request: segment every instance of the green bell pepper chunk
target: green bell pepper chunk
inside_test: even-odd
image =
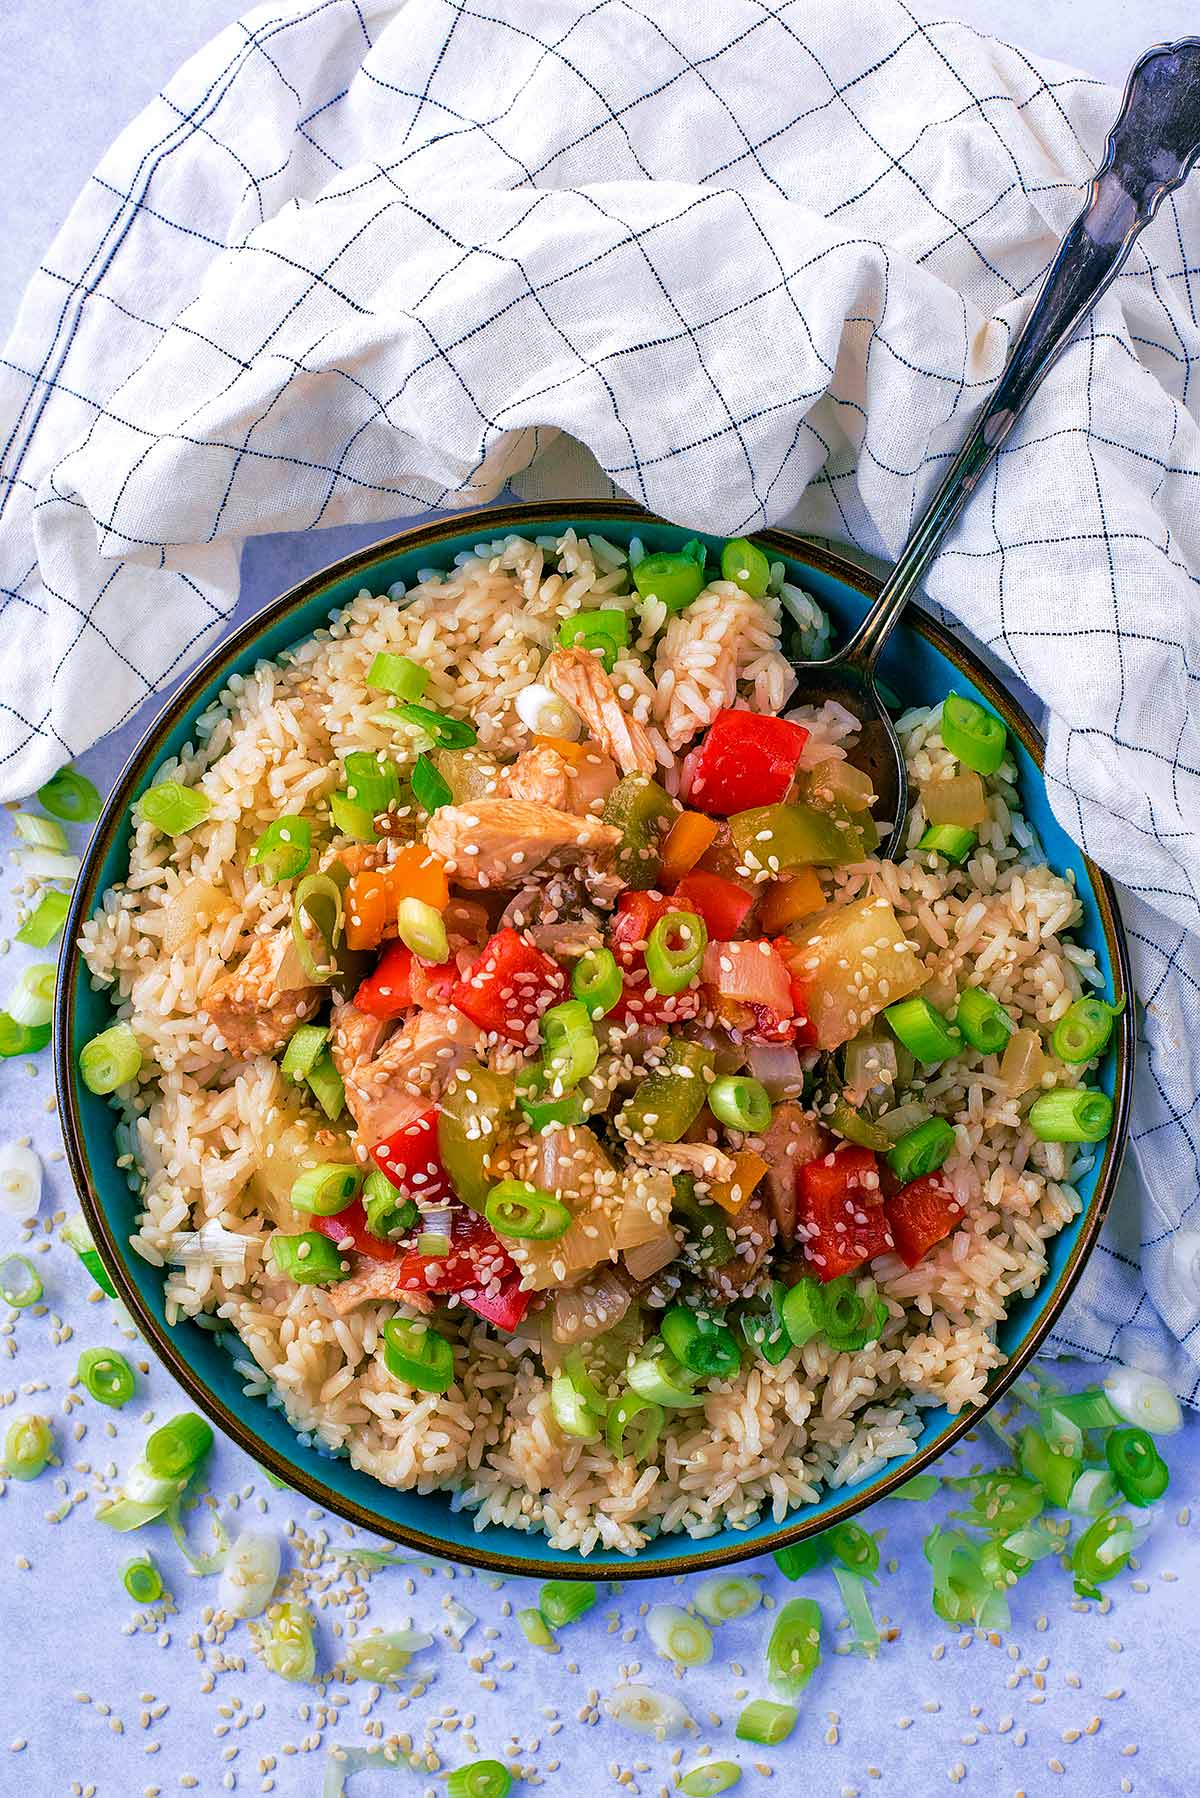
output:
[[[762,806],[730,816],[729,828],[744,867],[785,873],[808,865],[836,866],[858,862],[868,853],[862,819],[854,820],[841,806],[822,811],[807,803]]]
[[[714,1066],[714,1054],[700,1045],[686,1040],[672,1038],[665,1046],[660,1064],[641,1082],[624,1108],[621,1121],[626,1132],[646,1142],[679,1142],[705,1105],[708,1081]]]
[[[514,1078],[470,1062],[462,1067],[440,1098],[437,1124],[439,1156],[458,1198],[482,1215],[489,1192],[496,1183],[490,1167],[513,1116],[516,1103]]]
[[[660,849],[663,836],[677,814],[677,808],[663,788],[654,779],[635,773],[620,780],[609,795],[602,810],[602,822],[622,831],[622,840],[616,851],[616,871],[631,889],[646,890],[655,886],[660,870]]]

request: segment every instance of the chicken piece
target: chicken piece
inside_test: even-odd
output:
[[[256,937],[239,964],[217,977],[208,991],[201,1009],[220,1034],[226,1051],[235,1059],[274,1053],[286,1043],[296,1026],[310,1018],[317,1009],[327,989],[306,980],[288,925],[269,934]]]
[[[707,1281],[715,1296],[722,1302],[729,1302],[749,1291],[756,1283],[772,1245],[773,1225],[765,1201],[756,1190],[739,1215],[733,1232],[736,1249],[734,1257],[721,1266],[707,1269]]]
[[[400,1291],[399,1285],[398,1261],[374,1261],[362,1256],[359,1261],[358,1270],[348,1278],[328,1287],[328,1297],[337,1316],[343,1317],[364,1303],[377,1300],[402,1300],[404,1306],[415,1312],[430,1314],[435,1307],[432,1298],[421,1292]]]
[[[713,1144],[702,1142],[684,1142],[640,1145],[631,1142],[626,1145],[626,1155],[639,1164],[673,1173],[683,1173],[710,1184],[732,1180],[736,1169],[732,1157]]]
[[[335,1067],[345,1083],[354,1076],[356,1070],[374,1059],[390,1026],[390,1022],[359,1010],[351,1001],[335,1003],[331,1016],[330,1050]]]
[[[374,870],[386,865],[390,857],[389,845],[385,842],[367,844],[348,842],[336,847],[330,847],[321,858],[319,866],[321,872],[327,872],[334,863],[341,863],[348,874],[352,876],[366,870]]]
[[[612,855],[621,838],[618,829],[530,800],[485,798],[459,806],[442,806],[430,819],[426,832],[426,845],[444,861],[460,886],[481,889],[510,885],[546,864],[564,865]]]
[[[389,1139],[432,1106],[458,1066],[476,1054],[481,1034],[477,1026],[458,1012],[431,1009],[417,1012],[385,1043],[381,1051],[369,1060],[340,1066],[348,1105],[356,1124],[360,1158],[375,1144]]]
[[[653,744],[645,727],[623,710],[611,681],[598,658],[585,649],[574,647],[554,650],[542,668],[542,678],[580,714],[603,751],[613,759],[623,774],[654,775],[658,765]]]
[[[757,1151],[768,1163],[761,1190],[769,1201],[781,1240],[786,1247],[794,1241],[797,1212],[796,1186],[799,1168],[827,1153],[832,1140],[816,1119],[794,1102],[786,1102],[775,1107],[771,1125],[762,1136],[747,1138],[747,1146]]]
[[[502,771],[497,788],[497,796],[532,801],[565,811],[573,809],[569,803],[569,779],[568,764],[562,755],[553,749],[539,746],[522,752],[513,764]]]

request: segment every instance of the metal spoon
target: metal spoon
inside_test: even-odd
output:
[[[873,779],[878,816],[895,821],[882,853],[894,857],[901,847],[907,806],[907,774],[902,747],[874,680],[877,661],[910,596],[919,585],[953,523],[1048,370],[1121,267],[1140,232],[1153,217],[1165,195],[1184,181],[1200,151],[1200,37],[1154,46],[1139,59],[1129,77],[1120,114],[1108,138],[1105,157],[1090,184],[1083,209],[1066,233],[1027,321],[1015,341],[1003,375],[859,629],[839,655],[819,662],[794,662],[800,704],[836,699],[862,721],[861,738],[849,758]]]

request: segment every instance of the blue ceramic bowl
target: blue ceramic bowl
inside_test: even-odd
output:
[[[977,1411],[953,1419],[943,1408],[923,1412],[923,1429],[915,1455],[793,1514],[783,1527],[768,1519],[749,1529],[724,1531],[700,1542],[672,1535],[653,1541],[634,1560],[600,1549],[588,1557],[551,1549],[542,1537],[493,1526],[477,1533],[470,1513],[453,1510],[450,1495],[394,1492],[341,1460],[302,1445],[280,1411],[244,1394],[230,1354],[195,1324],[166,1325],[161,1275],[128,1249],[134,1207],[124,1177],[115,1165],[114,1114],[76,1078],[79,1046],[112,1020],[107,996],[93,991],[74,941],[104,890],[126,877],[130,809],[164,757],[176,754],[193,733],[193,722],[230,678],[312,632],[365,585],[378,591],[504,532],[597,531],[619,542],[637,533],[650,549],[677,547],[685,534],[629,505],[597,502],[532,506],[448,519],[397,536],[329,567],[272,603],[202,663],[152,727],[116,783],[90,845],[64,939],[55,1034],[56,1079],[71,1168],[102,1260],[149,1343],[212,1421],[287,1484],[356,1524],[412,1547],[501,1571],[538,1575],[665,1575],[697,1570],[784,1546],[859,1511],[935,1459],[977,1419]],[[1073,871],[1085,911],[1078,937],[1092,949],[1117,1000],[1130,993],[1126,951],[1111,888],[1055,821],[1045,793],[1038,736],[1029,720],[968,649],[915,609],[885,655],[881,677],[907,703],[936,703],[951,688],[976,696],[1005,717],[1015,749],[1026,816],[1038,831],[1051,866]],[[1035,1297],[1014,1303],[999,1335],[1008,1361],[987,1389],[990,1405],[1033,1354],[1061,1310],[1097,1235],[1115,1183],[1126,1134],[1132,1071],[1132,1007],[1126,1007],[1101,1077],[1116,1102],[1112,1134],[1081,1186],[1084,1210],[1051,1244],[1049,1274]],[[843,635],[859,622],[878,585],[851,565],[794,537],[768,532],[762,539],[830,614]]]

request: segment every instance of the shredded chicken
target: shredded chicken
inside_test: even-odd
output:
[[[365,1302],[383,1299],[397,1299],[414,1311],[427,1314],[434,1310],[434,1300],[425,1293],[398,1290],[398,1261],[373,1261],[365,1258],[359,1259],[359,1272],[328,1287],[328,1298],[335,1313],[341,1318]]]
[[[690,1175],[714,1183],[731,1180],[736,1170],[732,1157],[716,1146],[708,1143],[681,1142],[643,1145],[627,1141],[624,1150],[630,1159],[647,1166]]]
[[[431,818],[426,831],[427,846],[444,860],[460,886],[477,889],[508,885],[547,864],[566,865],[610,856],[621,839],[618,829],[528,799],[484,798],[458,806],[443,806]]]
[[[749,1138],[749,1145],[769,1163],[761,1189],[769,1200],[781,1241],[789,1247],[794,1238],[797,1212],[796,1184],[799,1168],[827,1152],[831,1140],[819,1123],[793,1101],[776,1106],[770,1127],[761,1137]]]
[[[327,989],[306,981],[288,925],[268,935],[257,937],[242,960],[215,980],[204,1001],[204,1011],[221,1036],[226,1050],[235,1058],[274,1053],[285,1044],[297,1025],[312,1017]]]
[[[577,710],[604,752],[612,757],[623,774],[654,775],[658,765],[652,741],[644,726],[624,712],[611,681],[597,657],[585,649],[574,647],[555,650],[543,665],[542,678]]]
[[[572,809],[569,803],[570,789],[568,762],[554,749],[538,746],[522,752],[513,764],[503,770],[498,782],[498,796],[535,802],[565,811]]]
[[[350,1030],[368,1035],[358,1024],[340,1024],[342,1062],[338,1062],[345,1086],[347,1104],[354,1119],[362,1156],[373,1146],[389,1139],[432,1106],[456,1069],[477,1052],[480,1030],[462,1014],[446,1010],[423,1010],[413,1014],[373,1057],[353,1064],[343,1051]]]
[[[389,1022],[360,1010],[351,1002],[345,1001],[334,1004],[330,1021],[331,1030],[330,1051],[336,1068],[344,1083],[354,1076],[356,1070],[374,1059],[389,1028]]]

